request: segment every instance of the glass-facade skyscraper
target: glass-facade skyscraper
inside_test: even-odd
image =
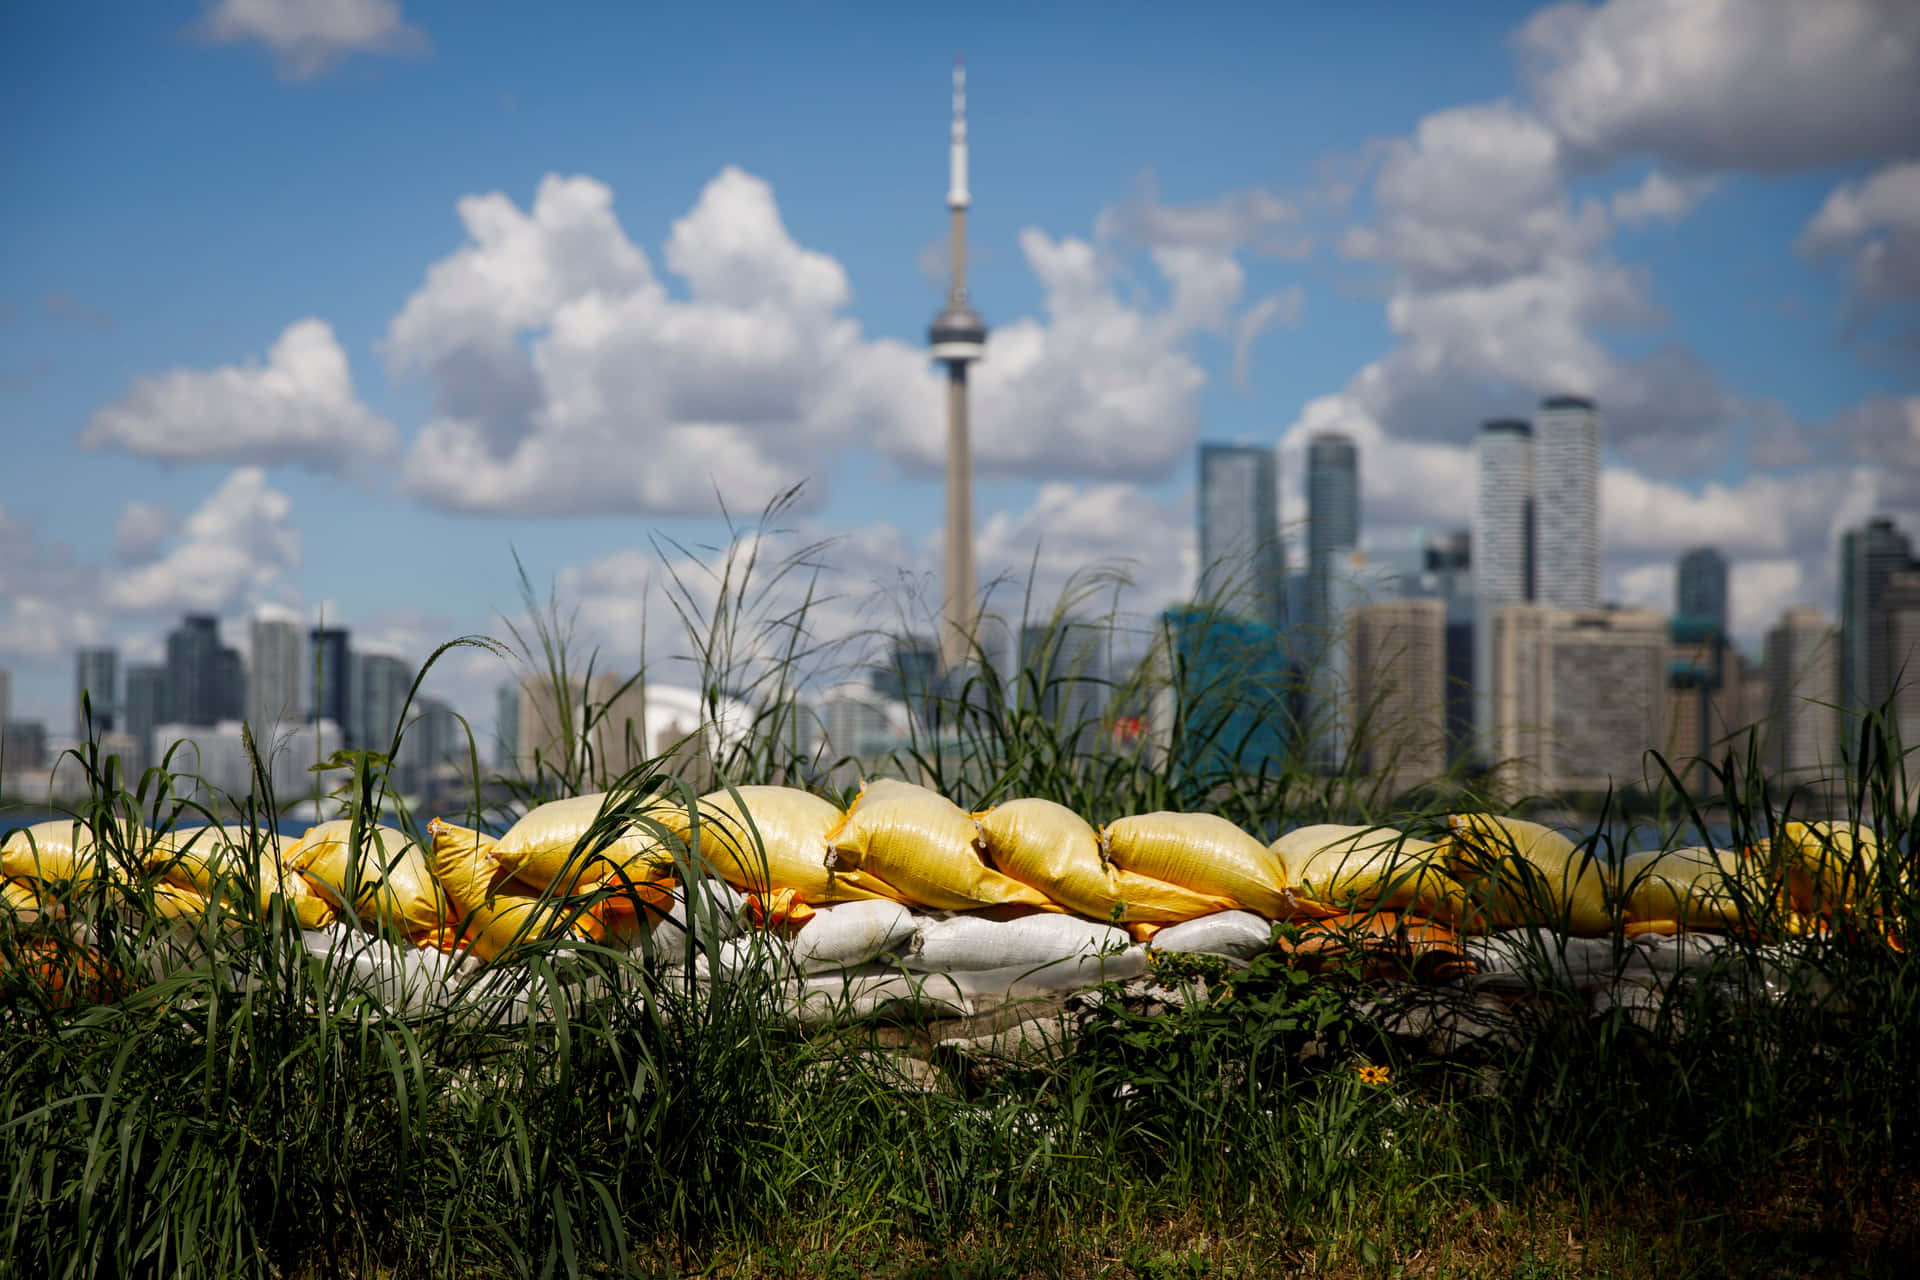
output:
[[[1675,615],[1702,623],[1710,622],[1721,637],[1727,635],[1728,590],[1728,566],[1725,558],[1716,548],[1698,547],[1685,552],[1678,561],[1676,583]]]
[[[76,652],[75,719],[74,738],[85,741],[89,732],[89,716],[93,732],[103,734],[116,728],[119,706],[117,695],[118,673],[118,651],[109,647],[97,648],[80,648]]]
[[[331,721],[338,726],[348,746],[361,746],[350,738],[357,718],[354,714],[352,658],[349,646],[349,632],[342,628],[315,627],[308,633],[312,648],[315,685],[308,703],[308,721]]]
[[[1907,571],[1913,564],[1911,540],[1888,517],[1876,517],[1864,525],[1842,533],[1839,569],[1841,593],[1839,694],[1841,708],[1858,712],[1874,709],[1887,699],[1896,669],[1886,606],[1893,575]],[[1908,671],[1906,679],[1920,679],[1920,675]]]
[[[1331,598],[1330,582],[1335,557],[1358,547],[1360,511],[1356,445],[1349,437],[1336,433],[1318,433],[1308,443],[1306,487],[1308,522],[1306,535],[1309,579],[1308,621],[1322,643],[1337,629],[1338,619],[1330,616]]]
[[[1279,529],[1278,458],[1272,447],[1204,443],[1200,445],[1198,502],[1200,574],[1196,595],[1203,604],[1278,627],[1282,621],[1284,558]]]

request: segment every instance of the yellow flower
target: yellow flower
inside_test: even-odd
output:
[[[1374,1065],[1363,1065],[1356,1068],[1357,1074],[1362,1084],[1376,1086],[1386,1084],[1390,1076],[1389,1067]]]

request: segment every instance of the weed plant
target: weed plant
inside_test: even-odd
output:
[[[90,790],[72,821],[93,837],[93,874],[49,889],[41,916],[0,921],[0,1277],[803,1275],[1001,1276],[1468,1275],[1906,1273],[1920,1188],[1920,980],[1913,969],[1915,821],[1896,726],[1879,714],[1859,724],[1840,816],[1876,831],[1884,855],[1851,890],[1860,910],[1810,934],[1766,891],[1741,904],[1746,929],[1711,968],[1671,980],[1649,1007],[1596,1009],[1551,984],[1552,943],[1538,954],[1540,988],[1499,1050],[1468,1066],[1403,1056],[1380,1026],[1381,990],[1354,959],[1314,978],[1272,955],[1237,973],[1195,962],[1158,973],[1191,1001],[1151,1018],[1109,1000],[1063,1056],[960,1087],[913,1088],[894,1046],[919,1028],[805,1031],[779,1013],[770,981],[701,982],[698,961],[718,963],[721,907],[699,890],[699,831],[672,851],[691,890],[693,929],[660,931],[638,952],[530,936],[499,966],[462,965],[455,998],[426,1009],[352,980],[350,955],[313,948],[283,904],[261,908],[256,879],[278,811],[263,764],[248,795],[211,797],[163,763],[134,779],[90,742],[77,750]],[[658,822],[661,802],[695,814],[693,777],[815,786],[858,762],[824,757],[802,706],[812,664],[839,660],[810,635],[819,549],[769,564],[757,531],[721,552],[706,584],[677,579],[676,600],[710,710],[745,704],[750,722],[678,745],[622,743],[558,607],[533,608],[511,636],[563,711],[560,735],[520,777],[475,785],[470,825],[495,827],[542,798],[606,790],[607,805],[575,856],[596,858],[623,827]],[[1064,710],[1079,672],[1038,668],[1007,677],[983,656],[884,767],[978,806],[1021,795],[1048,796],[1099,821],[1160,808],[1212,808],[1264,837],[1307,821],[1387,819],[1412,834],[1435,833],[1470,781],[1450,778],[1395,812],[1367,779],[1289,755],[1246,777],[1205,777],[1179,763],[1241,749],[1203,716],[1173,661],[1114,681],[1112,706],[1172,698],[1172,737],[1128,740]],[[1670,845],[1720,812],[1734,848],[1771,848],[1802,799],[1777,793],[1751,751],[1713,763],[1714,796],[1671,795]],[[245,851],[203,919],[168,919],[154,887],[155,835],[218,823]],[[382,813],[422,835],[390,784],[395,744],[324,761],[334,804],[362,846]],[[1596,860],[1617,860],[1605,815],[1584,846]],[[1054,611],[1056,630],[1084,612],[1085,594]]]

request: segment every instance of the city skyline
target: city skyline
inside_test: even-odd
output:
[[[664,661],[674,625],[657,545],[712,546],[786,484],[806,484],[773,549],[835,539],[824,631],[852,631],[902,610],[925,632],[940,599],[943,394],[924,339],[952,272],[936,209],[955,35],[920,13],[870,21],[863,40],[768,9],[678,20],[657,74],[636,77],[616,49],[662,47],[642,17],[609,10],[579,29],[484,4],[455,16],[397,4],[386,34],[298,39],[258,15],[206,38],[214,3],[140,6],[105,35],[55,5],[9,11],[1,54],[26,90],[5,230],[26,252],[0,266],[0,418],[12,464],[0,494],[0,652],[15,718],[68,727],[80,647],[116,647],[123,673],[162,660],[165,633],[188,611],[214,614],[237,649],[259,604],[352,620],[356,636],[415,655],[520,614],[517,566],[579,610],[582,639],[631,670],[643,629]],[[1733,632],[1748,653],[1791,605],[1838,608],[1837,534],[1881,513],[1920,531],[1920,379],[1911,356],[1920,232],[1920,17],[1903,5],[1784,6],[1766,23],[1732,5],[1703,33],[1659,0],[1589,6],[1462,5],[1439,32],[1386,31],[1357,14],[1111,21],[985,14],[967,31],[974,174],[993,198],[971,214],[968,279],[995,319],[971,386],[978,580],[1037,575],[1043,596],[1086,567],[1124,561],[1140,584],[1127,606],[1145,618],[1191,589],[1197,564],[1193,446],[1203,438],[1278,449],[1282,532],[1301,528],[1308,439],[1335,431],[1359,447],[1363,538],[1472,524],[1476,429],[1564,393],[1602,404],[1599,598],[1668,610],[1682,552],[1711,545],[1727,556]],[[480,725],[507,668],[463,651],[429,685]],[[1632,94],[1597,90],[1605,66],[1631,67]]]

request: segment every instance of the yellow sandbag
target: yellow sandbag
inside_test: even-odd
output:
[[[866,899],[904,900],[899,892],[869,873],[855,870],[842,871],[829,866],[828,832],[840,824],[843,814],[833,803],[796,788],[763,785],[738,787],[736,794],[722,789],[699,799],[700,818],[699,858],[733,886],[757,895],[790,888],[804,901],[815,905]]]
[[[436,819],[430,825],[430,868],[450,901],[451,921],[472,953],[489,962],[496,959],[516,943],[549,937],[558,932],[567,937],[598,940],[606,933],[595,913],[563,897],[538,897],[511,892],[515,886],[493,852],[498,842],[483,834]]]
[[[1413,838],[1391,828],[1325,824],[1301,827],[1276,839],[1268,848],[1280,858],[1293,892],[1307,910],[1318,916],[1382,910],[1411,913],[1450,923],[1458,922],[1466,891],[1446,870],[1442,845]]]
[[[1788,890],[1797,911],[1808,914],[1829,914],[1839,907],[1864,904],[1875,897],[1879,847],[1875,832],[1846,821],[1821,821],[1806,823],[1791,821],[1784,824],[1773,848],[1783,851]]]
[[[159,872],[167,883],[190,889],[209,899],[225,884],[237,885],[246,857],[255,856],[254,871],[258,908],[264,915],[275,897],[280,897],[306,929],[324,928],[336,919],[336,910],[285,863],[282,837],[272,832],[255,833],[210,827],[164,832],[145,857],[148,870]],[[249,855],[248,843],[259,845],[256,855]]]
[[[1047,907],[1054,905],[1044,894],[986,866],[975,847],[978,834],[972,819],[958,805],[930,790],[900,780],[882,779],[865,783],[850,810],[828,834],[836,872],[863,871],[897,890],[906,902],[932,908],[958,910],[1010,903]]]
[[[1028,798],[1008,802],[973,816],[988,856],[998,870],[1048,896],[1055,902],[1091,919],[1129,923],[1174,923],[1232,908],[1231,901],[1117,868],[1102,858],[1098,832],[1074,811],[1046,799]]]
[[[1758,869],[1744,862],[1737,852],[1698,847],[1631,854],[1622,860],[1618,877],[1623,903],[1622,914],[1630,932],[1641,932],[1669,920],[1675,930],[1736,930],[1745,925],[1758,926],[1767,915],[1774,914],[1774,892]]]
[[[550,802],[531,809],[499,838],[492,855],[516,877],[531,884],[566,891],[599,883],[619,873],[635,884],[673,876],[673,850],[666,833],[684,838],[687,817],[682,809],[663,799],[647,800],[606,847],[592,853],[576,851],[609,804],[609,793],[601,792]],[[628,797],[620,800],[629,811],[636,808]]]
[[[354,911],[362,921],[413,937],[432,934],[445,924],[449,915],[446,896],[431,872],[422,849],[396,828],[374,825],[361,828],[362,848],[352,848],[350,820],[328,821],[310,829],[284,854],[285,865],[303,875],[316,892],[338,909]]]
[[[1563,928],[1577,936],[1598,936],[1609,932],[1612,922],[1606,899],[1605,882],[1598,861],[1580,850],[1568,837],[1539,823],[1481,813],[1451,815],[1447,859],[1449,870],[1470,892],[1466,910],[1471,922],[1488,929],[1534,925]]]
[[[11,918],[16,924],[27,924],[38,920],[45,909],[39,893],[32,882],[24,879],[0,879],[0,918]]]
[[[1123,818],[1103,829],[1101,837],[1109,859],[1121,868],[1223,899],[1271,919],[1285,919],[1296,913],[1298,904],[1287,888],[1284,865],[1260,842],[1229,821],[1215,815],[1164,811]]]
[[[150,886],[151,898],[154,913],[164,919],[183,919],[197,921],[205,917],[211,906],[210,898],[190,888],[162,881]]]
[[[0,874],[10,878],[35,880],[44,883],[66,883],[82,887],[95,881],[102,866],[91,826],[68,819],[56,819],[13,831],[0,846]],[[129,827],[120,843],[122,851],[140,855],[157,837],[144,827]],[[106,859],[107,879],[125,882],[124,870],[114,860],[115,852],[109,848]]]

